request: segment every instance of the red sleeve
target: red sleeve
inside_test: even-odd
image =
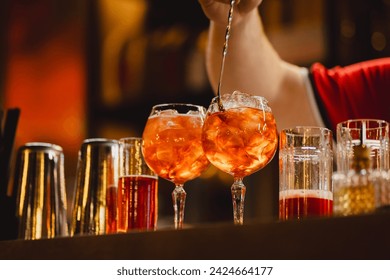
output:
[[[368,118],[385,120],[390,122],[390,57],[358,63],[344,67],[337,67],[329,69],[318,63],[311,66],[311,79],[320,111],[324,119],[325,124],[335,132],[337,123],[350,119]]]

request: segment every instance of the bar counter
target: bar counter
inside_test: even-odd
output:
[[[322,218],[297,221],[289,221],[249,222],[242,226],[235,226],[229,223],[212,224],[202,225],[177,231],[173,230],[158,230],[154,232],[136,232],[96,236],[88,236],[68,237],[40,240],[16,240],[0,241],[0,259],[24,260],[37,259],[41,260],[52,259],[60,260],[79,259],[112,259],[117,260],[130,259],[162,259],[211,259],[229,260],[234,259],[266,259],[270,260],[287,259],[295,259],[299,260],[314,259],[324,260],[331,259],[349,259],[353,260],[362,259],[390,259],[390,212],[363,216]]]

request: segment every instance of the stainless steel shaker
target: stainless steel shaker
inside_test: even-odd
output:
[[[16,160],[14,189],[18,191],[17,198],[17,216],[19,224],[19,238],[24,239],[30,239],[51,238],[68,235],[66,191],[64,171],[64,159],[63,150],[60,146],[53,144],[41,142],[31,142],[19,147]]]
[[[79,151],[73,209],[71,231],[71,235],[96,235],[116,232],[116,210],[119,157],[119,146],[118,141],[104,138],[91,138],[83,141]]]

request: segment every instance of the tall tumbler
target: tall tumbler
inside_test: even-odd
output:
[[[328,129],[320,127],[308,127],[303,126],[282,130],[280,134],[279,167],[279,216],[281,220],[294,219],[301,219],[306,217],[323,216],[328,216],[332,215],[333,202],[332,181],[333,163],[332,136],[332,132]]]
[[[71,235],[98,235],[116,232],[116,214],[117,189],[119,161],[119,146],[118,141],[109,139],[99,138],[91,138],[83,141],[79,151],[76,178],[76,182],[73,209],[71,231]]]
[[[337,124],[337,171],[333,175],[334,197],[334,215],[354,215],[372,213],[378,208],[382,209],[389,208],[390,204],[389,149],[389,124],[386,120],[368,119],[352,119]]]
[[[134,230],[155,230],[157,225],[158,213],[158,176],[147,166],[142,153],[142,138],[132,137],[127,138],[123,138],[119,140],[120,146],[120,166],[118,192],[118,232],[126,232]]]
[[[24,239],[32,239],[51,238],[68,235],[66,189],[64,171],[64,157],[62,148],[60,146],[48,143],[38,142],[30,142],[19,148],[17,154],[15,174],[14,189],[18,191],[17,198],[17,216],[19,224],[19,238]]]

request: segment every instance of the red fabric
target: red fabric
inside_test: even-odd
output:
[[[350,119],[366,118],[386,120],[390,122],[390,57],[358,63],[344,67],[336,67],[329,70],[319,63],[312,65],[311,70],[312,78],[317,96],[317,100],[322,104],[318,104],[326,122],[335,133],[337,123]]]

